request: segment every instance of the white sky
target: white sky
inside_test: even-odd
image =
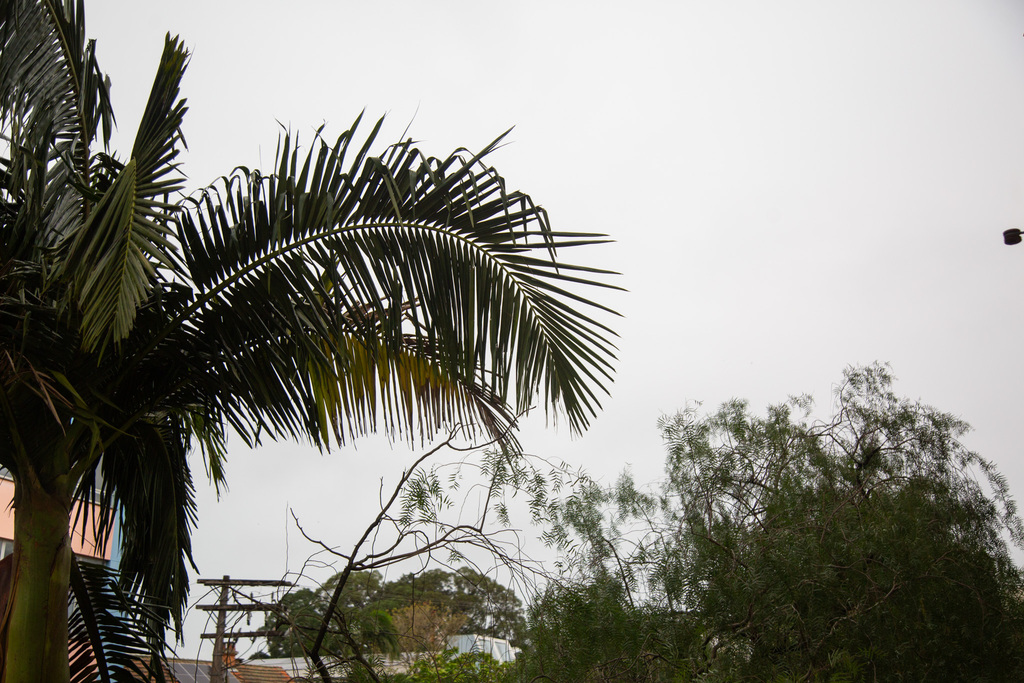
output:
[[[610,482],[627,462],[641,481],[657,478],[664,458],[655,420],[698,399],[709,409],[732,397],[748,397],[757,408],[803,392],[815,394],[823,416],[844,365],[890,361],[901,393],[961,416],[976,427],[967,444],[998,464],[1018,498],[1024,498],[1021,417],[1024,412],[1024,248],[1002,246],[1001,231],[1024,224],[1024,4],[1014,0],[702,0],[611,2],[310,1],[125,2],[89,0],[87,25],[110,77],[124,151],[135,132],[166,32],[180,34],[194,53],[183,90],[188,99],[186,171],[197,188],[240,164],[270,168],[281,123],[306,135],[323,122],[337,135],[365,108],[370,119],[387,112],[389,142],[408,126],[427,151],[441,157],[457,146],[480,148],[513,124],[512,142],[491,159],[510,182],[547,208],[557,229],[607,232],[617,243],[570,257],[615,269],[629,292],[604,299],[622,313],[619,371],[605,409],[582,439],[531,424],[522,438],[527,450],[580,465]],[[203,577],[278,578],[311,554],[289,522],[289,508],[331,543],[347,544],[375,511],[377,482],[411,458],[412,451],[370,440],[323,456],[292,444],[230,454],[229,492],[218,503],[195,462],[201,511],[194,552]],[[181,654],[194,654],[206,615],[192,615]]]

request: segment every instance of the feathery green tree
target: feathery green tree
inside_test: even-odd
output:
[[[733,400],[706,417],[691,410],[661,421],[668,452],[665,481],[655,493],[644,492],[626,475],[611,489],[590,486],[556,509],[561,540],[575,542],[575,581],[553,588],[532,609],[526,668],[561,680],[616,670],[616,680],[931,680],[1019,680],[1024,673],[1024,581],[1009,552],[1024,536],[1006,481],[987,460],[965,448],[960,440],[969,427],[959,418],[895,394],[887,367],[877,365],[849,370],[836,396],[834,417],[826,422],[812,421],[807,397],[770,407],[765,416],[752,415],[745,401]],[[604,596],[606,619],[581,619],[591,594]],[[604,634],[630,634],[609,645]]]

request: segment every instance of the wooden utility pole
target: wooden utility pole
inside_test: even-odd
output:
[[[229,640],[233,643],[240,637],[258,637],[283,635],[280,631],[269,630],[228,633],[226,627],[228,612],[248,612],[259,611],[272,612],[279,609],[278,604],[260,603],[244,595],[250,602],[246,604],[228,604],[228,592],[238,592],[231,590],[235,587],[278,587],[291,586],[291,582],[264,580],[233,580],[227,574],[221,579],[199,579],[198,584],[221,587],[217,605],[202,605],[197,609],[217,612],[217,624],[215,632],[202,634],[201,639],[214,639],[213,653],[210,674],[210,683],[226,683],[225,642]]]

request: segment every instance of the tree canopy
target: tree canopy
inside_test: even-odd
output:
[[[468,567],[462,567],[451,572],[440,569],[431,569],[420,572],[406,574],[395,580],[385,584],[382,591],[382,598],[385,603],[393,602],[400,606],[416,601],[431,603],[448,609],[453,613],[465,616],[465,622],[458,628],[458,633],[482,635],[509,640],[516,645],[520,644],[525,623],[521,602],[514,591],[488,576]]]
[[[404,575],[392,581],[385,581],[378,571],[352,572],[342,589],[335,613],[330,616],[332,627],[322,650],[334,660],[350,656],[353,643],[370,654],[394,654],[398,651],[444,650],[448,635],[476,634],[518,641],[526,627],[521,602],[513,591],[492,578],[465,566],[453,572],[437,568]],[[285,630],[284,636],[268,638],[268,652],[271,657],[302,656],[310,651],[341,574],[337,574],[316,589],[304,588],[289,592],[281,600],[281,611],[267,619],[267,628]],[[392,639],[381,637],[386,630]],[[375,629],[366,628],[366,624],[376,624]]]
[[[896,395],[886,366],[849,369],[835,397],[835,416],[827,423],[811,419],[811,401],[803,396],[769,408],[763,417],[752,414],[746,401],[732,400],[708,416],[691,409],[660,422],[668,453],[665,480],[650,493],[625,476],[610,490],[592,486],[556,509],[561,541],[571,544],[576,576],[552,588],[532,607],[527,666],[557,680],[675,680],[699,677],[703,680],[1018,680],[1024,672],[1024,599],[1021,572],[1010,555],[1010,543],[1020,547],[1022,526],[1004,480],[987,460],[965,448],[961,441],[969,426],[959,418]],[[602,620],[585,614],[601,604]]]

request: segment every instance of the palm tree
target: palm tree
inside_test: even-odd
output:
[[[604,308],[587,299],[591,287],[604,285],[605,272],[560,261],[558,250],[602,241],[599,235],[555,232],[528,195],[506,190],[503,179],[484,162],[499,141],[474,154],[461,150],[444,159],[428,158],[406,141],[372,154],[381,122],[360,136],[359,121],[332,143],[318,133],[306,153],[284,134],[272,173],[241,168],[187,197],[178,168],[185,103],[178,94],[188,52],[169,35],[131,152],[121,159],[107,150],[114,117],[92,42],[85,41],[83,0],[0,0],[0,463],[15,479],[15,545],[9,605],[0,624],[6,683],[67,680],[67,600],[73,561],[66,542],[73,503],[98,486],[103,504],[120,509],[123,521],[122,587],[177,625],[184,605],[195,507],[187,453],[198,445],[213,482],[220,485],[226,434],[230,430],[252,447],[265,438],[303,438],[319,446],[376,431],[414,440],[459,423],[501,436],[537,397],[576,430],[585,429],[611,376],[613,333],[594,316]]]

